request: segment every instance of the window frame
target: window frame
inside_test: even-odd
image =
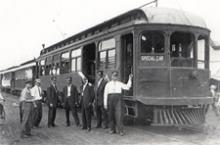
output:
[[[140,54],[141,54],[144,55],[142,54],[153,55],[164,55],[166,52],[166,40],[165,31],[161,30],[145,30],[141,32],[139,36],[140,40],[139,38],[140,46]],[[163,37],[163,48],[164,48],[163,52],[155,52],[155,49],[153,53],[152,51],[150,52],[142,52],[142,38],[143,34],[147,33],[148,32],[156,32],[161,33],[161,34]]]
[[[71,72],[78,72],[82,70],[82,47],[78,47],[80,48],[72,49],[70,53],[71,66],[70,70],[71,68]],[[80,53],[75,53],[77,54],[73,56],[73,52],[78,52],[76,51],[80,51]],[[79,66],[78,62],[79,58],[81,60],[80,63],[80,68],[77,67]],[[73,64],[72,66],[73,61],[73,59],[75,64],[74,67],[75,67],[73,70]]]
[[[64,51],[66,52],[62,52],[60,55],[60,72],[59,73],[61,74],[65,74],[70,72],[71,66],[70,68],[71,63],[71,59],[69,58],[71,58],[70,53],[70,51]],[[63,59],[62,56],[64,54],[65,54],[68,53],[68,58]],[[64,65],[68,65],[64,67],[63,68],[63,63],[68,63]]]
[[[116,38],[112,37],[111,38],[105,39],[98,42],[98,63],[99,61],[98,65],[99,69],[101,67],[105,67],[102,69],[109,69],[111,68],[109,62],[110,62],[109,60],[110,56],[109,58],[109,52],[113,50],[115,51],[114,60],[113,64],[115,69],[116,65],[116,60],[117,56],[116,51]],[[103,43],[103,42],[107,41],[111,41],[109,40],[114,40],[114,45],[111,46],[113,47],[101,48]],[[105,59],[102,60],[105,60],[104,63],[101,64],[101,59],[100,57],[102,52],[105,52]],[[104,66],[101,65],[105,64],[104,65]]]

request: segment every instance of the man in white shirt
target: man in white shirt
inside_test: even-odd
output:
[[[32,85],[33,84],[29,81],[27,81],[24,89],[22,90],[20,100],[22,103],[23,101],[21,110],[22,112],[22,116],[21,133],[21,137],[26,137],[31,136],[31,131],[33,115],[33,110],[35,106],[34,100],[35,101],[33,96],[31,96],[30,89]]]
[[[108,111],[109,115],[110,131],[111,134],[116,133],[116,126],[119,133],[120,135],[124,135],[123,126],[123,122],[122,124],[123,118],[123,101],[122,90],[129,90],[132,84],[132,77],[133,77],[130,73],[129,78],[127,84],[121,83],[123,82],[118,81],[118,71],[113,71],[112,74],[111,79],[113,79],[109,82],[107,84],[105,88],[104,95],[104,108],[109,110]]]
[[[33,96],[35,100],[36,108],[34,108],[33,119],[33,126],[38,127],[39,127],[40,122],[42,118],[42,90],[40,84],[40,82],[41,84],[40,79],[36,79],[35,81],[35,85],[36,86],[32,87],[31,91],[31,95]]]

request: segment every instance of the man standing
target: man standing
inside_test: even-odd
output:
[[[34,110],[35,105],[34,101],[34,97],[31,96],[30,90],[31,86],[32,86],[30,81],[26,82],[25,88],[22,90],[20,100],[22,100],[22,105],[21,109],[22,113],[22,122],[21,127],[22,125],[21,137],[26,137],[31,136],[32,120],[33,108]]]
[[[35,81],[35,85],[31,90],[31,94],[35,99],[36,108],[34,109],[33,118],[33,124],[35,127],[39,127],[40,122],[42,118],[42,90],[40,84],[40,79],[36,79]]]
[[[109,114],[110,132],[111,134],[116,133],[116,126],[120,135],[124,135],[123,126],[123,101],[122,90],[129,90],[132,84],[132,77],[133,77],[130,73],[129,78],[127,84],[121,83],[123,82],[118,81],[118,71],[113,71],[112,74],[111,79],[113,79],[109,82],[107,84],[105,88],[104,97],[104,106],[106,110],[108,107]]]
[[[89,83],[87,78],[85,76],[83,79],[83,86],[81,102],[82,110],[82,129],[87,129],[87,131],[91,131],[91,122],[92,110],[92,106],[94,99],[95,96],[94,87]]]
[[[56,113],[58,98],[58,92],[56,84],[56,77],[52,76],[54,77],[51,77],[51,85],[48,87],[47,92],[47,102],[49,110],[48,111],[48,127],[51,128],[49,127],[53,127],[57,126],[55,124]]]
[[[77,111],[78,101],[78,93],[77,89],[72,83],[72,77],[68,77],[67,80],[67,87],[66,85],[63,89],[64,99],[64,106],[66,113],[66,125],[69,126],[70,126],[69,113],[71,110],[74,119],[75,121],[76,126],[79,126],[79,120]]]
[[[104,90],[107,82],[104,77],[103,72],[104,71],[98,71],[98,80],[96,84],[96,92],[95,105],[97,117],[97,124],[96,128],[100,128],[102,125],[102,120],[103,122],[104,128],[107,128],[108,119],[107,116],[107,110],[104,109],[104,104],[103,106],[104,98]]]

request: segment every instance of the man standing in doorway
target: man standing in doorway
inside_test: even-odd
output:
[[[39,127],[40,121],[41,123],[42,115],[42,90],[40,84],[40,79],[36,79],[35,81],[35,85],[31,90],[31,94],[35,99],[36,108],[34,109],[33,118],[33,124],[35,127]]]
[[[96,84],[96,90],[95,105],[97,117],[97,124],[96,128],[98,128],[102,127],[102,120],[103,122],[103,128],[107,128],[108,126],[107,110],[104,109],[104,104],[103,106],[104,98],[104,90],[107,83],[107,82],[104,77],[103,72],[104,71],[98,71],[97,76],[98,76],[98,80]]]
[[[47,90],[47,102],[49,110],[48,111],[48,127],[51,128],[49,127],[53,127],[57,126],[55,124],[56,113],[58,98],[58,92],[56,84],[56,77],[52,76],[54,77],[51,77],[51,84]]]
[[[27,81],[24,89],[22,90],[21,95],[22,105],[21,109],[22,113],[22,122],[21,126],[22,126],[21,136],[22,138],[25,137],[31,136],[31,130],[33,121],[32,120],[33,118],[32,113],[33,115],[33,110],[35,106],[34,99],[35,98],[31,96],[30,90],[32,86],[31,82],[29,81]]]
[[[119,81],[118,78],[118,71],[113,71],[112,74],[111,79],[113,79],[109,82],[107,84],[105,88],[104,97],[104,106],[106,110],[108,108],[109,115],[110,131],[111,134],[116,133],[116,128],[117,126],[118,133],[123,136],[124,135],[123,124],[123,101],[122,90],[129,90],[132,84],[132,77],[133,77],[130,73],[129,78],[127,84],[125,84]]]
[[[69,112],[71,111],[74,119],[75,121],[76,126],[79,126],[80,122],[79,124],[79,119],[77,111],[77,107],[79,102],[78,101],[78,92],[76,86],[75,87],[72,83],[72,77],[68,77],[67,80],[67,87],[66,85],[63,89],[64,99],[64,105],[66,117],[66,125],[69,126],[70,126]]]

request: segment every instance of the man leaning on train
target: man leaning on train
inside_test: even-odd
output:
[[[124,135],[123,124],[123,113],[124,115],[123,108],[123,99],[122,90],[128,90],[131,88],[133,75],[131,74],[129,75],[129,79],[126,85],[118,80],[118,75],[119,75],[118,71],[113,71],[111,77],[111,81],[107,83],[105,88],[104,95],[104,105],[105,109],[108,109],[108,113],[110,128],[110,134],[116,133],[116,128],[118,132],[122,137]]]

